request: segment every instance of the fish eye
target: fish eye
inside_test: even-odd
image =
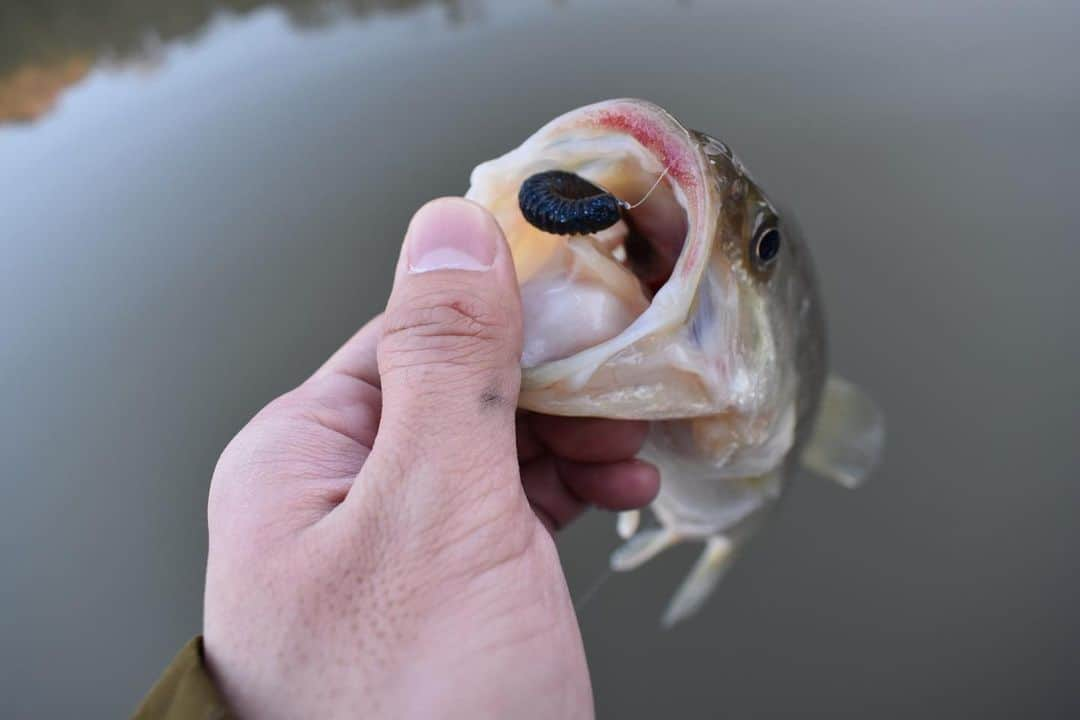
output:
[[[755,263],[761,268],[765,268],[771,265],[778,257],[781,246],[781,236],[779,230],[774,226],[767,226],[758,231],[755,235],[752,242],[752,250]]]

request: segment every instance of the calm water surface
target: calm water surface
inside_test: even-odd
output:
[[[732,145],[771,191],[797,209],[822,269],[835,366],[870,389],[887,411],[891,431],[886,462],[871,484],[853,494],[823,483],[801,482],[699,619],[664,634],[655,619],[697,549],[679,549],[644,571],[610,581],[581,615],[601,718],[948,717],[1075,717],[1080,710],[1076,655],[1080,642],[1080,469],[1077,176],[1080,97],[1076,3],[895,3],[711,2],[368,2],[152,1],[6,0],[0,11],[0,539],[0,715],[7,717],[120,717],[130,710],[179,646],[200,628],[207,483],[221,447],[256,409],[303,378],[384,302],[402,232],[413,209],[432,196],[463,192],[472,165],[507,150],[556,113],[609,96],[645,96]],[[564,561],[576,593],[589,584],[615,543],[611,518],[597,513],[561,538]]]

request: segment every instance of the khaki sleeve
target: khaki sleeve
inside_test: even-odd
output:
[[[205,664],[201,637],[195,637],[176,656],[141,703],[133,716],[137,720],[234,720],[234,716],[228,711],[220,694],[209,676]]]

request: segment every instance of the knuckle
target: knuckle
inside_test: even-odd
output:
[[[415,298],[406,306],[393,309],[387,313],[382,341],[379,346],[380,365],[387,371],[418,365],[444,364],[448,365],[471,366],[485,359],[504,360],[498,349],[509,347],[508,328],[510,319],[506,310],[481,297],[459,291],[433,291]]]

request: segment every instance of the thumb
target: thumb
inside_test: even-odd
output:
[[[432,469],[459,475],[466,469],[496,470],[494,463],[517,470],[514,416],[520,383],[522,324],[519,290],[509,249],[495,218],[480,206],[460,198],[443,198],[428,203],[415,214],[407,232],[384,322],[384,333],[377,349],[383,396],[382,417],[372,455],[391,454],[397,466],[429,465]],[[492,472],[492,476],[513,477],[515,472]]]

